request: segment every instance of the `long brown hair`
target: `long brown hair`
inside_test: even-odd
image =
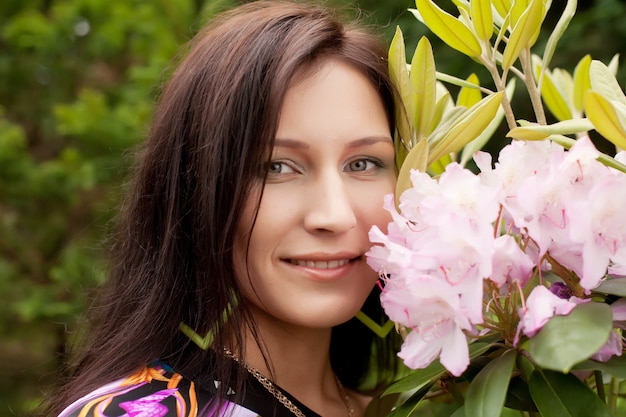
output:
[[[214,20],[193,39],[186,55],[162,91],[149,135],[142,148],[127,199],[121,207],[118,230],[113,239],[110,276],[91,315],[90,331],[71,377],[46,410],[53,415],[75,399],[105,383],[123,377],[158,357],[184,375],[199,376],[200,368],[227,383],[233,371],[231,362],[198,347],[178,330],[182,321],[203,336],[210,328],[216,328],[214,346],[231,345],[225,337],[234,337],[235,345],[241,346],[243,328],[255,326],[238,288],[233,265],[233,243],[238,222],[248,195],[270,155],[285,92],[298,69],[313,66],[328,58],[339,59],[353,66],[371,80],[386,108],[392,134],[394,112],[392,87],[387,73],[386,50],[378,38],[350,24],[344,24],[327,8],[309,4],[258,1],[229,11]],[[334,329],[331,345],[332,364],[344,384],[356,389],[370,366],[373,336],[365,326],[353,320]],[[375,293],[366,303],[371,315],[382,315]],[[240,300],[225,323],[221,317],[235,299]],[[386,359],[392,357],[378,347],[374,349]],[[242,382],[240,374],[233,386]]]

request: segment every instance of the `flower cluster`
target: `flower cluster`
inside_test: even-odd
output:
[[[481,172],[477,175],[453,162],[437,179],[415,170],[409,175],[413,186],[399,196],[398,212],[390,195],[384,203],[392,218],[386,234],[375,226],[370,232],[371,241],[378,244],[367,253],[369,265],[380,273],[385,283],[381,301],[390,319],[408,330],[400,355],[409,368],[424,368],[436,359],[454,376],[462,375],[470,361],[467,341],[498,332],[507,345],[517,348],[525,339],[534,337],[554,315],[568,315],[577,305],[592,302],[599,285],[626,276],[626,225],[623,208],[626,204],[626,174],[598,162],[599,153],[587,137],[583,137],[568,151],[552,141],[525,142],[514,141],[502,150],[494,167],[489,154],[477,153],[474,159]],[[601,349],[594,353],[592,359],[605,360],[622,353],[623,343],[619,331],[608,332]],[[611,304],[615,329],[626,317],[626,303],[621,299]],[[626,153],[622,152],[615,159],[625,163]]]

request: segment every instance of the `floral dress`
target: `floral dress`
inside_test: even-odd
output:
[[[103,386],[76,401],[63,411],[58,417],[202,417],[207,416],[258,417],[293,417],[293,414],[259,383],[253,378],[249,378],[246,382],[244,397],[236,403],[233,389],[227,389],[227,400],[220,411],[209,406],[210,399],[214,397],[220,381],[213,381],[213,385],[199,386],[177,373],[162,362],[156,362],[125,378]],[[285,395],[301,410],[306,417],[321,417],[284,391]]]

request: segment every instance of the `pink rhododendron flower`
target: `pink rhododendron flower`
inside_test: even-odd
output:
[[[601,347],[599,351],[593,354],[590,358],[597,361],[604,362],[608,361],[611,357],[616,356],[622,356],[622,341],[620,335],[615,332],[616,331],[611,331],[608,339],[606,343]]]
[[[590,301],[572,297],[569,300],[560,298],[544,286],[541,285],[534,288],[526,300],[525,310],[521,307],[519,311],[520,321],[518,328],[517,340],[520,333],[522,333],[530,337],[534,336],[547,322],[551,318],[555,315],[568,315],[577,304]]]
[[[455,287],[445,282],[426,276],[414,277],[408,282],[404,280],[389,280],[381,296],[381,302],[390,319],[411,329],[399,355],[410,368],[425,368],[440,355],[441,364],[453,374],[458,376],[464,371],[469,363],[469,357],[467,339],[462,331],[473,329],[473,325],[468,316],[460,294]]]
[[[514,141],[503,149],[493,167],[490,154],[477,152],[474,159],[481,173],[477,175],[453,162],[437,179],[424,172],[410,171],[412,186],[400,195],[397,210],[393,195],[386,196],[384,206],[393,216],[385,234],[375,226],[369,231],[370,240],[376,244],[367,254],[368,264],[379,273],[385,284],[381,298],[384,309],[392,320],[410,330],[399,355],[410,368],[423,368],[438,358],[450,373],[459,376],[469,364],[467,335],[487,334],[499,325],[502,314],[518,315],[520,320],[512,343],[517,344],[521,335],[532,337],[555,315],[568,315],[577,304],[592,301],[571,296],[578,289],[569,287],[563,282],[555,282],[549,290],[540,280],[530,280],[533,275],[552,268],[558,276],[563,268],[578,275],[582,289],[588,294],[604,280],[626,275],[626,225],[622,208],[626,202],[626,175],[599,162],[599,153],[588,138],[579,138],[569,151],[550,141],[525,142]],[[606,344],[593,356],[599,361],[621,354],[623,343],[619,333],[613,332]],[[500,303],[499,297],[520,297],[517,287],[535,286],[519,311],[502,312],[495,307],[516,309],[516,303]],[[626,328],[626,302],[621,300],[612,304],[615,329]],[[498,294],[484,294],[485,280],[489,280],[498,287]],[[482,328],[484,314],[489,314],[489,324]],[[626,152],[617,157],[626,162]],[[503,325],[516,321],[502,320]],[[512,329],[503,329],[506,336]]]
[[[613,321],[622,321],[626,322],[626,298],[621,298],[610,305],[612,311],[613,317]]]
[[[626,201],[626,175],[617,176],[607,175],[602,179],[598,180],[587,196],[586,200],[575,205],[572,210],[572,216],[580,227],[572,227],[570,232],[573,240],[580,242],[581,248],[582,269],[579,273],[582,288],[590,290],[598,286],[612,260],[619,265],[626,265],[626,219],[622,202]],[[615,266],[611,270],[616,271]]]
[[[520,285],[524,286],[532,274],[535,264],[521,248],[513,236],[506,234],[495,239],[494,246],[494,255],[492,259],[493,267],[493,271],[489,279],[495,283],[500,287],[507,283],[515,281],[519,281]]]

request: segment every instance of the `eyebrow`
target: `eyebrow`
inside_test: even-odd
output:
[[[363,146],[373,145],[380,142],[386,142],[393,143],[393,142],[390,136],[369,136],[353,141],[346,144],[345,148],[354,148],[358,147]]]
[[[362,146],[366,146],[375,144],[381,142],[388,142],[392,143],[392,140],[390,136],[368,136],[350,142],[345,145],[345,148],[356,148]],[[297,149],[308,149],[310,148],[309,144],[296,140],[292,139],[280,138],[276,138],[274,142],[274,147],[285,147]]]

